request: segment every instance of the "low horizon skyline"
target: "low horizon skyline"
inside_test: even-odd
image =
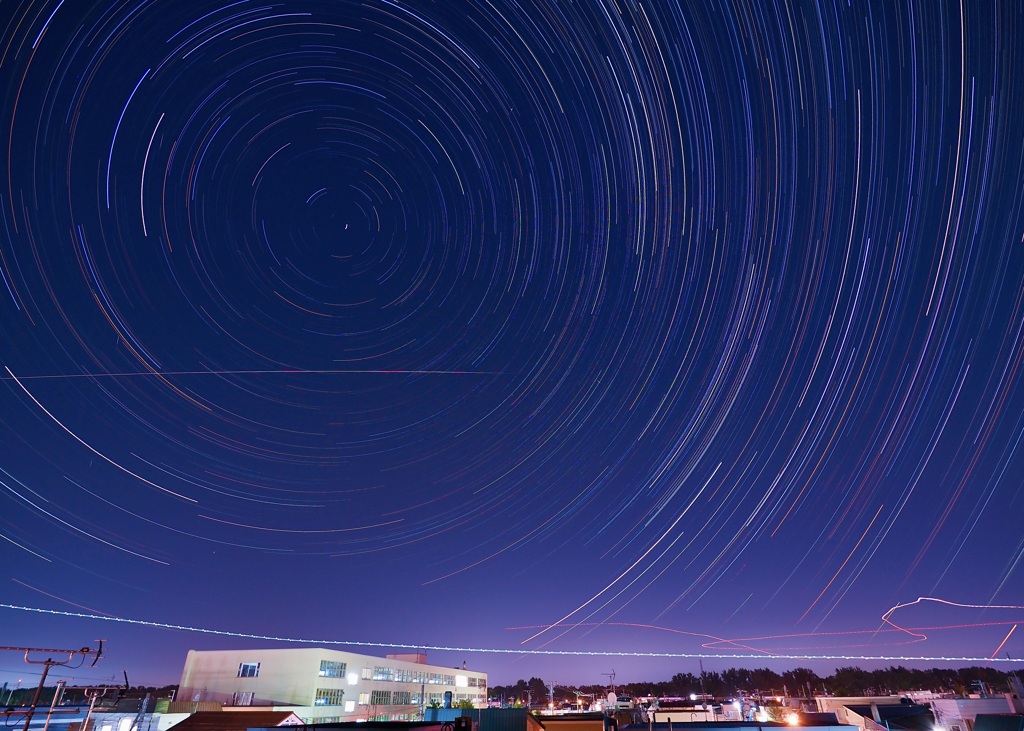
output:
[[[433,658],[437,653],[449,659],[466,655],[483,660],[496,656],[505,661],[494,664],[509,666],[508,658],[514,655],[517,665],[532,659],[540,662],[584,658],[608,665],[632,668],[634,673],[646,661],[665,668],[673,664],[687,665],[697,661],[697,667],[709,672],[747,667],[742,661],[751,661],[749,669],[762,667],[782,673],[788,670],[809,669],[817,673],[832,674],[851,663],[856,667],[871,671],[903,666],[927,670],[944,667],[951,669],[994,666],[999,672],[1009,672],[1015,662],[1024,663],[1024,658],[1016,659],[1008,655],[984,657],[940,657],[932,656],[842,654],[794,655],[697,652],[693,653],[601,651],[523,650],[512,648],[452,647],[423,644],[380,643],[349,640],[291,638],[279,636],[240,635],[223,630],[157,624],[139,620],[106,617],[56,610],[41,610],[0,603],[0,609],[12,609],[88,621],[133,625],[137,628],[173,630],[205,637],[212,641],[202,647],[193,646],[188,649],[281,649],[289,647],[318,647],[344,650],[374,657],[413,652],[424,652],[430,665],[459,667],[459,662],[437,663]],[[26,673],[6,667],[0,659],[0,683],[7,676]],[[650,678],[621,680],[622,684],[660,682]],[[835,634],[875,634],[880,631],[898,631],[890,630],[861,630]],[[916,632],[926,628],[908,627],[897,630],[901,632]],[[672,670],[671,676],[677,672],[699,674],[692,670]],[[595,685],[600,683],[579,681],[572,685]],[[517,681],[509,680],[491,685],[509,685]],[[104,658],[109,650],[109,643],[105,640]],[[61,671],[57,666],[52,672],[59,678]],[[160,685],[177,684],[176,678]],[[608,676],[609,672],[601,671],[600,676]]]

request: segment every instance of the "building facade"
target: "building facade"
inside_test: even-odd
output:
[[[1024,703],[1013,693],[1000,696],[941,699],[930,701],[935,715],[935,728],[940,731],[972,731],[978,715],[989,714],[1024,714]]]
[[[419,720],[425,707],[468,701],[476,707],[485,707],[487,699],[487,674],[479,671],[428,665],[423,654],[389,655],[383,658],[324,648],[288,648],[251,650],[189,651],[182,674],[177,700],[194,702],[215,701],[227,707],[304,707],[304,711],[295,711],[304,721]]]

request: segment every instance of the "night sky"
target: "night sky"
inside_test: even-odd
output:
[[[633,0],[240,0],[1,0],[0,30],[0,645],[78,648],[105,637],[108,653],[96,668],[53,673],[80,682],[176,683],[188,648],[286,647],[229,633],[357,643],[338,647],[384,655],[387,646],[426,647],[429,660],[487,671],[493,684],[534,676],[565,683],[663,679],[704,668],[873,665],[844,657],[995,659],[1024,655],[1024,470],[1024,19],[1018,2],[788,2]],[[0,682],[37,682],[18,652],[1,652]],[[676,658],[525,654],[517,651],[684,653]],[[217,636],[160,625],[220,630]]]

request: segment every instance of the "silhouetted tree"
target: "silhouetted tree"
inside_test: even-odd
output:
[[[787,692],[791,695],[796,695],[800,696],[820,688],[821,684],[821,678],[813,671],[807,668],[798,667],[792,670],[787,670],[782,673],[782,682],[786,687]]]
[[[677,673],[673,675],[669,684],[670,690],[666,695],[677,697],[686,697],[693,693],[699,692],[700,686],[700,680],[693,674],[688,672],[686,673]]]
[[[761,668],[750,671],[749,678],[750,682],[755,688],[768,693],[775,694],[780,691],[783,684],[782,676],[776,672],[767,668]]]

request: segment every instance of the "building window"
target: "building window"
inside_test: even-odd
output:
[[[351,713],[355,711],[355,701],[350,700],[346,701],[345,700],[344,709],[346,713]]]
[[[411,691],[394,691],[392,695],[392,705],[411,705]]]
[[[397,682],[403,682],[407,683],[412,682],[412,671],[408,669],[403,669],[399,668],[394,670],[394,680]]]
[[[443,685],[455,685],[455,675],[443,675]]]
[[[359,705],[369,705],[370,699],[370,694],[367,692],[363,692],[359,694],[358,701]]]
[[[388,667],[377,666],[374,669],[372,680],[393,681],[393,669]]]
[[[319,674],[320,677],[345,677],[348,665],[344,662],[327,660],[321,660]]]
[[[428,678],[428,673],[425,671],[418,670],[413,672],[413,682],[423,684],[427,682]]]
[[[344,689],[324,688],[317,688],[314,703],[317,706],[333,706],[342,705],[344,693]]]
[[[391,705],[391,691],[387,690],[372,690],[370,700],[370,705]]]
[[[373,668],[365,667],[362,670],[362,678],[368,680],[373,678],[373,674],[374,672]]]
[[[439,673],[428,673],[428,684],[442,684],[442,675]]]
[[[258,677],[259,674],[260,662],[244,662],[239,664],[237,677],[241,678],[246,677]]]

